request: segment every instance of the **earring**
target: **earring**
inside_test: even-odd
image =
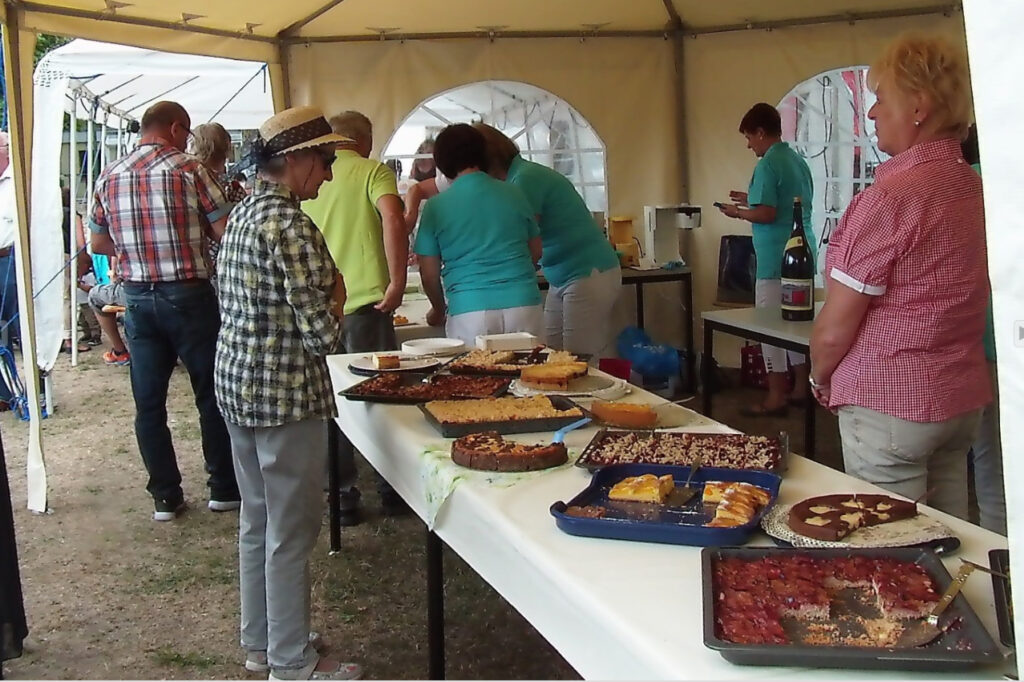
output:
[[[921,125],[921,121],[914,120],[916,121],[914,123],[915,127],[919,127]]]

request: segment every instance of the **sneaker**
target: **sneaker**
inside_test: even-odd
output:
[[[235,511],[240,509],[241,504],[240,500],[220,500],[210,499],[208,503],[208,510],[215,512],[224,512]]]
[[[247,651],[244,667],[251,672],[264,673],[268,672],[270,669],[267,659],[267,651]],[[319,654],[324,647],[324,642],[320,633],[311,630],[308,641]]]
[[[327,671],[317,671],[316,667],[321,661],[317,660],[301,669],[271,671],[268,680],[356,680],[361,679],[363,670],[359,664],[348,662],[338,662],[333,670]]]
[[[153,515],[153,521],[166,522],[174,520],[177,516],[184,512],[186,508],[186,503],[183,498],[178,500],[169,502],[164,500],[155,500],[155,511]]]
[[[104,362],[108,365],[126,366],[130,364],[130,355],[127,349],[120,351],[112,350],[105,352],[103,356]]]

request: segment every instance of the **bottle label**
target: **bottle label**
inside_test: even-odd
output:
[[[812,310],[814,305],[813,294],[813,279],[797,279],[781,278],[782,292],[782,296],[781,307],[786,310],[795,311],[803,311]]]
[[[802,237],[791,237],[787,242],[784,251],[787,251],[793,248],[803,247],[804,241]]]

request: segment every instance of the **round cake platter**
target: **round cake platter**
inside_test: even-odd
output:
[[[530,397],[538,395],[561,396],[579,398],[593,398],[605,400],[615,400],[628,394],[631,390],[628,383],[623,380],[617,378],[590,374],[586,376],[574,379],[569,382],[569,390],[563,391],[541,390],[532,388],[522,385],[518,379],[512,381],[509,388],[509,392],[518,397]]]
[[[792,505],[776,505],[763,515],[761,524],[766,533],[773,538],[799,548],[874,548],[915,546],[950,539],[956,539],[952,530],[940,521],[921,513],[915,517],[880,525],[858,529],[840,541],[826,541],[807,537],[793,531],[788,524],[789,512]]]
[[[425,356],[435,356],[442,357],[454,355],[465,351],[465,343],[459,339],[441,338],[425,338],[406,341],[402,343],[402,351],[410,355]]]
[[[398,368],[384,369],[377,369],[373,363],[373,354],[357,357],[350,362],[349,369],[352,373],[363,376],[372,376],[380,373],[403,372],[427,372],[439,366],[442,361],[433,356],[414,356],[397,354],[401,363]]]

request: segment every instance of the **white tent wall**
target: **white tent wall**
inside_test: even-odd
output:
[[[724,217],[711,205],[715,201],[727,201],[730,190],[746,191],[756,159],[738,131],[739,122],[750,106],[761,101],[776,105],[797,84],[826,70],[852,65],[870,64],[888,43],[902,33],[910,30],[945,35],[960,44],[964,43],[963,17],[958,13],[948,17],[939,14],[924,16],[776,29],[772,31],[752,30],[699,36],[685,39],[684,54],[689,202],[704,206],[702,227],[695,232],[693,265],[696,311],[713,309],[716,296],[718,260],[721,236],[731,234],[750,234],[750,224]],[[724,366],[738,366],[740,341],[720,334],[715,342],[717,361]]]
[[[1024,412],[1024,279],[1021,275],[1021,255],[1024,251],[1024,220],[1014,199],[1020,195],[1019,169],[1021,153],[1020,136],[1020,113],[1024,105],[1024,94],[1006,75],[1024,71],[1024,45],[1016,28],[1024,24],[1024,4],[1016,0],[968,0],[965,4],[965,18],[972,69],[980,154],[983,165],[989,271],[993,292],[995,338],[999,371],[1000,424],[1007,503],[1007,518],[1014,575],[1024,575],[1024,553],[1018,549],[1024,540],[1024,514],[1014,482],[1024,480],[1024,460],[1019,455],[1017,444],[1024,443],[1024,423],[1019,419]],[[1015,632],[1024,632],[1024,608],[1015,608]]]

